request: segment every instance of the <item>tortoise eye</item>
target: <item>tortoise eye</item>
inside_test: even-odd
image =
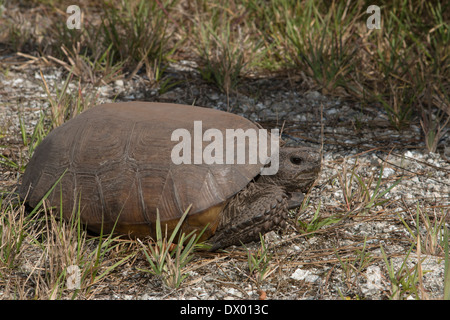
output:
[[[295,165],[300,165],[302,163],[302,159],[299,157],[294,156],[290,158],[291,163]]]

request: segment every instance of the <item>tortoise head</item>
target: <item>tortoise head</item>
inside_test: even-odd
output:
[[[318,176],[321,165],[321,158],[320,153],[317,149],[306,147],[281,147],[279,153],[279,171],[274,175],[261,176],[259,181],[283,186],[287,192],[295,192],[299,191],[303,192],[307,192]]]

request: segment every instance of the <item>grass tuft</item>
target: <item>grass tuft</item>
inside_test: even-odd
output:
[[[156,229],[156,235],[155,244],[151,243],[145,244],[138,240],[142,246],[142,250],[151,268],[149,269],[139,269],[142,271],[148,272],[161,278],[165,284],[170,288],[179,288],[182,282],[188,274],[183,271],[186,266],[192,258],[192,254],[197,244],[205,229],[196,235],[193,231],[186,235],[183,233],[179,234],[181,226],[190,210],[190,206],[185,212],[170,235],[167,234],[167,228],[164,236],[163,233],[159,212],[157,212]],[[179,233],[177,244],[174,243],[175,238]]]

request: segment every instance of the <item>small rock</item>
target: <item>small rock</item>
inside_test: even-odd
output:
[[[366,273],[367,283],[366,285],[361,287],[362,292],[365,294],[372,294],[377,293],[381,291],[381,270],[379,266],[376,266],[372,265],[367,268]]]
[[[256,105],[256,109],[259,111],[266,109],[266,106],[262,103],[257,103]]]
[[[124,81],[119,79],[120,80],[117,80],[114,82],[115,86],[119,87],[123,87],[124,85]]]
[[[18,86],[16,85],[20,84],[24,82],[24,79],[20,78],[16,79],[14,79],[12,85],[14,86]]]
[[[155,298],[146,293],[144,293],[140,298],[140,300],[154,300]]]
[[[101,94],[105,94],[105,95],[109,93],[110,90],[108,86],[103,86],[99,88],[99,90]]]
[[[318,100],[322,98],[322,95],[317,91],[311,91],[313,92],[308,92],[305,96],[307,99],[312,100]]]
[[[404,155],[406,156],[404,157],[414,158],[414,156],[412,152],[408,150],[409,151],[406,151]]]
[[[212,100],[218,100],[219,99],[219,95],[217,93],[213,93],[208,97]]]
[[[392,168],[384,168],[383,171],[383,175],[382,173],[383,178],[387,178],[392,175],[396,173],[395,172]]]
[[[237,297],[242,298],[243,296],[243,294],[238,290],[234,288],[229,288],[224,290],[228,296],[227,296],[224,298],[225,300],[234,299]]]
[[[299,268],[295,270],[295,271],[291,276],[292,279],[302,281],[300,280],[304,280],[306,282],[312,282],[310,283],[317,281],[319,278],[319,276],[314,274],[312,274],[310,270],[303,270]]]
[[[331,109],[326,110],[326,113],[330,115],[335,114],[339,111],[335,108],[333,108]]]

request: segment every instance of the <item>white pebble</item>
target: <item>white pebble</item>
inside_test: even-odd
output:
[[[307,282],[316,282],[319,277],[318,275],[312,274],[310,270],[303,270],[299,268],[295,270],[295,271],[291,276],[292,279],[301,281],[302,280],[303,280]]]

